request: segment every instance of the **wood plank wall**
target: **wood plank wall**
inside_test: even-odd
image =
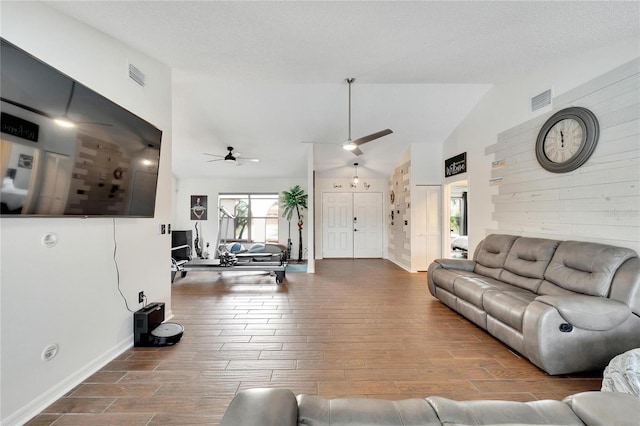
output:
[[[499,134],[497,143],[486,148],[484,153],[494,156],[494,161],[504,160],[504,167],[492,167],[491,178],[498,181],[498,194],[492,197],[494,209],[493,220],[497,222],[497,229],[489,229],[486,233],[501,233],[567,240],[592,241],[628,247],[640,252],[640,57],[553,99],[553,110]],[[580,106],[590,109],[597,117],[600,127],[600,137],[593,155],[582,167],[569,173],[557,174],[546,171],[538,163],[535,156],[535,144],[538,133],[544,122],[554,113],[569,106]]]

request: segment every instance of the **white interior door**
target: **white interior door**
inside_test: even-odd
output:
[[[416,241],[412,245],[412,269],[419,271],[426,271],[434,259],[442,257],[441,242],[442,244],[441,223],[441,186],[416,186],[415,191],[415,196],[412,208],[416,209],[414,220],[414,224],[415,228],[413,237]]]
[[[383,228],[382,193],[353,193],[354,217],[353,221],[354,231],[354,241],[353,258],[383,258]]]
[[[71,183],[71,176],[73,168],[73,163],[70,157],[50,152],[44,152],[44,161],[42,185],[39,196],[35,212],[38,214],[53,214],[62,215],[65,211]]]
[[[341,258],[353,256],[353,202],[351,193],[323,193],[322,198],[322,249],[322,255],[326,258]]]
[[[322,198],[322,257],[327,258],[383,258],[383,212],[382,193],[323,193]]]
[[[149,206],[154,205],[155,201],[154,195],[156,190],[157,175],[156,174],[139,170],[135,172],[129,207],[129,214],[134,215],[147,215],[149,212]]]

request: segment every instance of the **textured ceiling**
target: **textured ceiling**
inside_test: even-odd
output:
[[[50,6],[140,50],[174,69],[173,173],[179,177],[305,177],[307,141],[332,142],[336,145],[316,145],[316,170],[337,175],[355,161],[361,162],[364,174],[386,176],[410,143],[442,143],[492,84],[527,73],[543,64],[640,34],[639,2],[442,1],[248,2],[187,1],[65,2],[51,1]],[[348,138],[347,77],[354,77],[352,131],[354,138],[390,127],[395,133],[361,147],[365,154],[357,158],[337,145]],[[259,157],[262,161],[237,167],[222,162],[208,163],[204,152],[223,154],[229,144],[246,156]]]

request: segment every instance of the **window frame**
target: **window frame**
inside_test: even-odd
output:
[[[228,239],[222,238],[220,239],[229,242],[264,243],[279,243],[279,217],[280,213],[279,194],[271,192],[253,192],[249,193],[236,192],[218,193],[218,206],[223,206],[223,200],[242,200],[247,202],[247,211],[246,238],[236,238],[243,235],[236,236],[236,228],[233,229],[233,238]],[[252,200],[265,199],[270,199],[272,197],[277,211],[275,216],[257,216],[253,215]],[[265,241],[258,241],[254,240],[254,220],[264,220],[264,229]],[[276,232],[276,236],[275,240],[267,240],[267,227],[269,223],[273,223],[273,219],[275,219]],[[234,203],[233,213],[235,214],[235,207],[238,203]],[[268,213],[273,207],[269,207],[267,210]]]

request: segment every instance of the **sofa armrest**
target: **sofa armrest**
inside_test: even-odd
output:
[[[449,269],[454,269],[472,272],[474,270],[476,263],[474,260],[466,259],[448,259],[442,258],[444,259],[437,259],[433,262],[439,264],[442,268]]]
[[[295,395],[290,391],[286,389],[266,388],[256,388],[241,391],[233,398],[222,419],[220,426],[297,426],[298,412],[298,407]]]
[[[626,321],[631,314],[630,308],[626,305],[617,301],[601,297],[575,294],[568,296],[553,296],[549,295],[539,296],[534,300],[547,304],[557,309],[562,318],[566,320],[569,324],[582,329],[594,331],[606,331],[614,328]]]
[[[638,426],[638,413],[640,413],[640,398],[629,394],[614,392],[595,392],[584,392],[567,397],[563,402],[567,403],[578,417],[588,426],[606,426],[610,425],[623,426]]]

